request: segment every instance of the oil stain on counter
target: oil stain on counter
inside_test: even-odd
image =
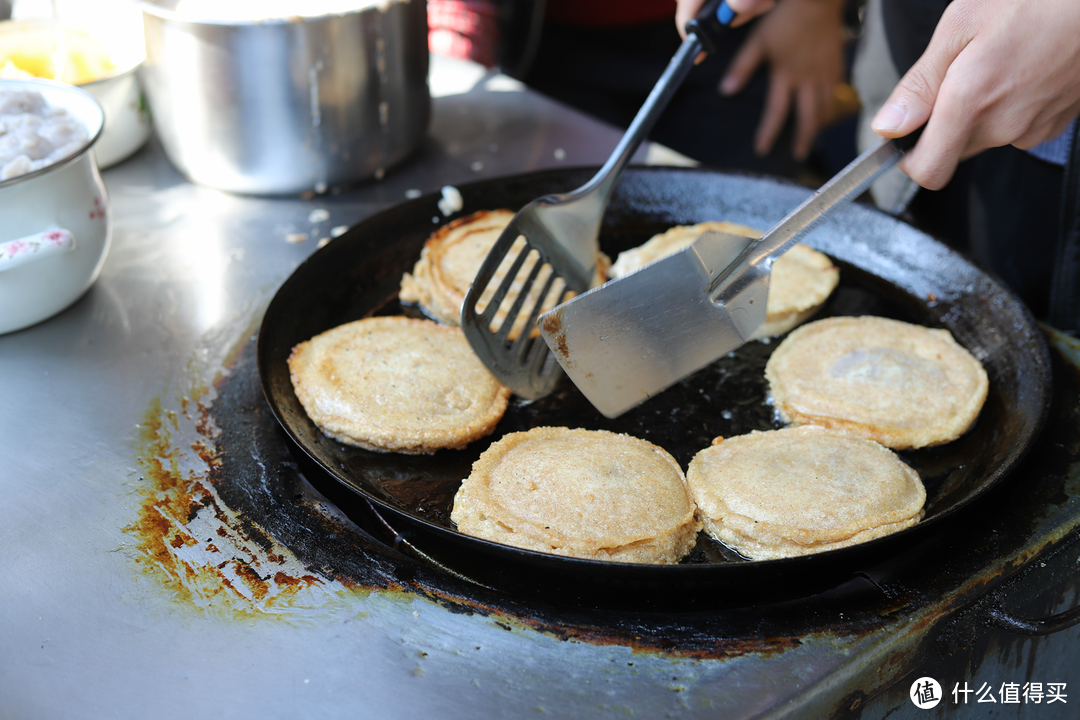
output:
[[[346,587],[341,582],[313,573],[251,521],[246,521],[223,502],[213,482],[219,467],[217,450],[213,444],[213,423],[204,404],[185,402],[180,412],[163,410],[160,399],[154,399],[140,428],[141,461],[146,484],[137,522],[125,529],[137,538],[141,564],[185,600],[202,609],[216,608],[232,613],[279,613],[319,607]],[[175,442],[181,438],[190,441],[192,431],[200,437],[192,442]]]
[[[267,468],[258,455],[248,452],[249,473],[242,477],[231,477],[223,466],[237,456],[222,444],[223,434],[210,408],[229,384],[239,357],[254,343],[254,327],[248,327],[237,345],[231,346],[219,336],[207,336],[193,354],[180,390],[151,400],[137,429],[134,449],[140,472],[138,517],[123,531],[134,539],[139,567],[185,604],[217,616],[296,616],[319,612],[356,585],[329,572],[312,569],[259,522],[278,500],[265,495],[266,487],[249,487],[244,483]],[[262,512],[252,514],[230,503],[226,496],[237,494],[250,495],[253,491],[259,496]],[[302,501],[310,494],[294,493],[293,502]]]

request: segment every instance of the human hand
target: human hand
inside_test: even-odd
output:
[[[769,11],[775,4],[775,0],[727,0],[729,6],[736,13],[736,17],[731,24],[732,27],[738,27],[759,15]],[[685,26],[699,11],[705,0],[676,0],[676,24],[679,32],[685,39]]]
[[[719,87],[725,96],[735,94],[744,87],[762,63],[770,65],[769,90],[755,138],[755,152],[764,156],[771,150],[788,117],[794,100],[796,119],[793,155],[803,161],[809,154],[814,138],[829,117],[837,85],[842,81],[844,73],[842,0],[784,0],[774,11],[760,21],[732,61]]]
[[[870,125],[876,133],[888,137],[903,137],[926,123],[918,144],[900,162],[901,169],[918,184],[929,189],[940,189],[951,179],[959,161],[988,148],[1009,144],[1025,150],[1061,133],[1080,111],[1080,4],[1074,0],[1043,0],[1034,3],[1011,0],[955,0],[946,10],[925,53],[905,75]]]

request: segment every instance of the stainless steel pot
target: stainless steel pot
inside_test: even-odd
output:
[[[178,0],[147,0],[142,3],[147,53],[143,76],[148,101],[163,148],[178,170],[194,182],[238,193],[278,195],[323,192],[337,185],[378,176],[412,152],[425,135],[430,115],[426,3],[416,0],[387,0],[377,5],[357,0],[358,10],[337,14],[252,21],[226,21],[192,17],[177,10]]]

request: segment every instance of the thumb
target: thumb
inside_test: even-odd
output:
[[[875,133],[887,137],[903,137],[925,124],[929,118],[947,71],[967,42],[966,38],[960,37],[951,30],[947,21],[943,19],[939,24],[926,51],[904,76],[894,89],[886,102],[871,121],[871,128]]]

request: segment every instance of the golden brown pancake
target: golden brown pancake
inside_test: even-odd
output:
[[[427,240],[411,275],[407,272],[402,278],[399,299],[404,302],[416,303],[438,321],[448,325],[458,325],[460,321],[461,305],[479,267],[503,230],[515,214],[508,210],[477,211],[476,213],[455,220],[437,229]]]
[[[749,434],[715,441],[714,445],[698,453],[688,467],[687,478],[707,533],[750,559],[761,560],[805,555],[853,545],[909,527],[922,518],[926,492],[917,473],[892,452],[878,443],[844,431],[808,426]]]
[[[295,393],[309,416],[320,429],[335,440],[370,450],[414,454],[431,453],[442,448],[460,449],[470,442],[491,433],[506,409],[510,391],[497,381],[475,355],[460,329],[441,326],[431,321],[397,317],[375,317],[338,326],[294,347],[288,361]]]
[[[411,274],[407,273],[402,278],[399,298],[402,302],[419,304],[427,313],[440,322],[450,325],[459,325],[462,305],[466,294],[483,262],[504,229],[515,215],[507,209],[480,211],[454,221],[438,229],[427,241]],[[527,259],[493,319],[493,330],[501,325],[536,261],[533,257]],[[510,259],[503,262],[478,302],[479,310],[485,308],[499,283],[505,276],[513,259],[524,245],[524,241],[519,241],[508,254]],[[542,273],[531,286],[527,307],[536,304],[547,276]],[[606,256],[598,254],[596,284],[602,280],[609,262]],[[509,335],[511,339],[519,336],[526,318],[519,316]],[[545,310],[556,304],[555,289],[542,305]]]
[[[681,469],[673,457],[661,448],[639,438],[607,431],[545,427],[505,435],[482,454],[457,492],[451,517],[461,533],[530,550],[580,558],[631,563],[675,563],[693,548],[700,525]]]
[[[837,286],[839,279],[839,270],[827,256],[803,244],[796,244],[773,263],[769,291],[766,320],[750,339],[761,339],[782,335],[811,317]],[[749,237],[760,237],[761,231],[746,226],[724,221],[709,221],[690,226],[677,226],[655,236],[639,247],[620,253],[607,275],[612,278],[620,277],[647,264],[685,248],[705,232],[712,230]]]
[[[979,361],[955,341],[947,330],[931,329],[882,317],[832,317],[805,325],[790,334],[771,355],[765,371],[773,401],[782,418],[788,422],[846,429],[896,449],[917,448],[949,442],[964,433],[978,416],[987,395],[988,377]]]

